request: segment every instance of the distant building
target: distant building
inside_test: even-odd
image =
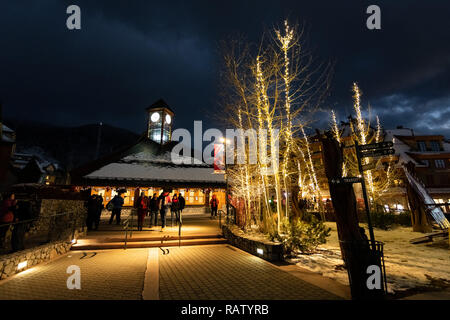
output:
[[[58,162],[51,159],[47,159],[43,156],[39,154],[25,153],[15,153],[12,158],[12,165],[16,170],[19,183],[34,183],[50,185],[63,185],[67,183],[67,173]]]
[[[424,186],[436,203],[450,203],[450,143],[441,135],[415,135],[412,130],[400,127],[394,130],[387,130],[386,141],[394,141],[394,147],[399,157],[399,163],[406,163],[410,162],[414,164],[416,177]],[[443,206],[443,211],[450,214],[450,206]]]
[[[146,109],[148,120],[147,130],[137,142],[118,151],[79,167],[71,172],[71,184],[79,189],[91,188],[91,194],[102,194],[105,204],[116,194],[118,189],[126,189],[125,206],[132,206],[138,194],[143,191],[148,197],[155,193],[159,195],[163,188],[172,189],[173,193],[181,193],[185,197],[187,206],[193,206],[202,207],[206,206],[212,193],[217,195],[221,204],[225,204],[225,182],[224,175],[215,173],[213,166],[200,161],[200,164],[174,164],[171,159],[172,149],[178,142],[171,141],[173,119],[175,115],[172,109],[163,100],[159,100]]]

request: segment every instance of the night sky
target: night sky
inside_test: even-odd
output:
[[[363,92],[363,105],[371,104],[373,114],[378,114],[385,129],[401,125],[414,128],[416,132],[443,134],[450,139],[450,2],[445,0],[413,1],[390,0],[386,1],[322,1],[181,1],[82,1],[32,0],[26,1],[1,1],[0,6],[0,99],[3,103],[4,117],[44,122],[65,126],[76,126],[100,121],[139,133],[145,129],[144,108],[159,98],[164,98],[175,111],[175,127],[192,128],[193,120],[206,120],[205,127],[216,125],[206,117],[212,112],[219,113],[218,98],[220,59],[220,41],[239,34],[246,35],[249,40],[257,42],[265,29],[281,23],[287,17],[290,21],[304,23],[309,31],[308,39],[318,60],[335,62],[331,93],[323,108],[335,108],[341,120],[352,111],[351,84],[357,80]],[[371,31],[366,28],[366,7],[374,3],[381,7],[382,29]],[[81,7],[81,30],[69,31],[66,26],[66,7],[75,3]],[[323,113],[319,113],[317,126],[328,116]]]

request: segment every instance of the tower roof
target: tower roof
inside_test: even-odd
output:
[[[168,110],[173,114],[174,114],[174,112],[169,106],[163,99],[159,99],[148,107],[147,106],[146,111],[153,109],[164,108]]]

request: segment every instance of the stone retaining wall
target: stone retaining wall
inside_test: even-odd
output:
[[[19,272],[18,267],[19,263],[26,261],[27,263],[26,267],[19,271],[22,271],[43,262],[51,260],[55,258],[60,255],[67,253],[70,249],[73,244],[69,241],[60,241],[46,244],[14,253],[6,255],[0,256],[0,280],[5,279]]]
[[[238,227],[229,225],[223,225],[222,230],[224,237],[234,246],[268,261],[283,261],[283,249],[282,244],[269,241],[255,240],[245,236],[245,233],[241,231]]]

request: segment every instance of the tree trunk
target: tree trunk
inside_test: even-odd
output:
[[[425,233],[432,232],[432,228],[427,218],[426,209],[422,200],[413,187],[409,183],[408,179],[405,179],[408,202],[410,207],[411,213],[411,219],[412,223],[413,231]],[[408,170],[412,175],[415,175],[415,165],[411,162],[409,162],[404,170]]]
[[[336,215],[336,219],[338,234],[342,256],[348,272],[351,289],[352,299],[359,299],[367,297],[366,276],[367,261],[370,255],[370,249],[368,243],[361,232],[358,222],[356,199],[352,185],[343,183],[339,184],[330,183],[329,186],[332,202]],[[319,134],[322,143],[323,157],[326,176],[329,180],[342,177],[342,168],[343,158],[342,151],[337,141],[333,138],[331,134],[323,135]]]

